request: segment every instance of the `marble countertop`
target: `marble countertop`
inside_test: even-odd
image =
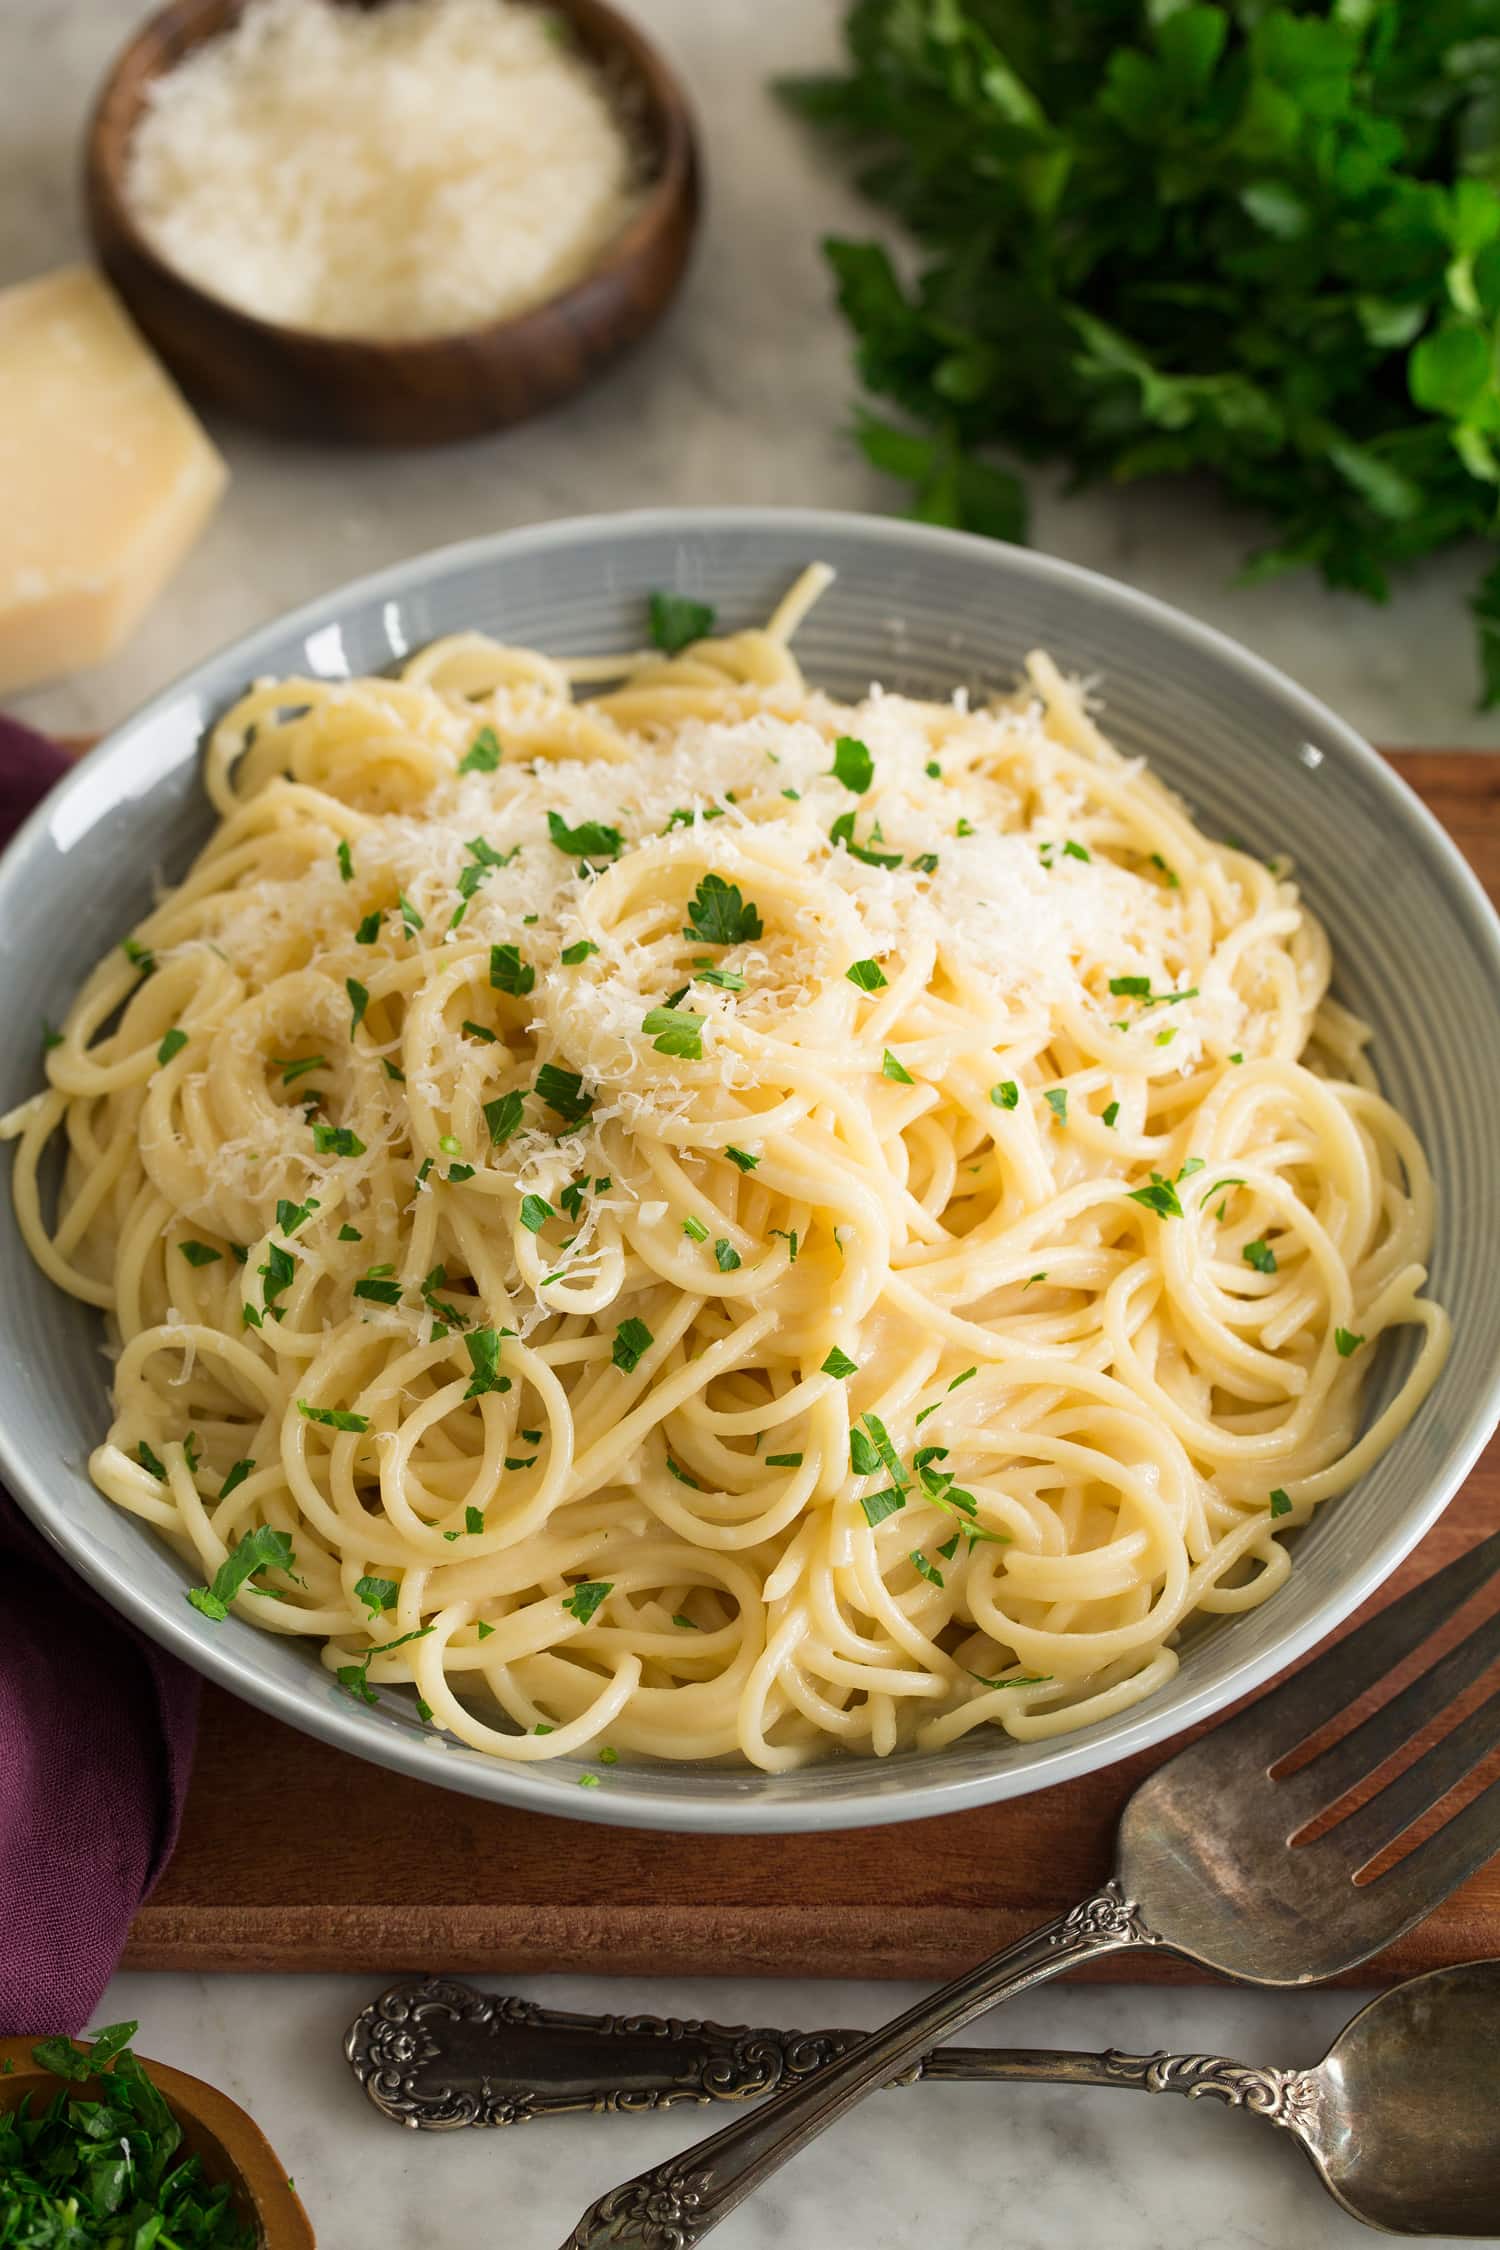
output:
[[[106,667],[25,698],[24,713],[59,730],[103,729],[209,649],[336,582],[434,544],[543,518],[665,500],[886,506],[892,498],[849,445],[850,364],[815,245],[820,232],[860,225],[856,203],[762,91],[768,67],[803,68],[831,55],[838,12],[831,0],[639,0],[639,10],[684,70],[705,119],[710,201],[702,248],[685,297],[667,327],[605,386],[530,428],[443,452],[377,456],[281,446],[231,427],[215,429],[234,470],[230,495],[204,542],[127,650]],[[944,2087],[878,2098],[721,2230],[723,2250],[1126,2250],[1336,2250],[1359,2239],[1282,2134],[1211,2104],[1062,2090]],[[595,2193],[693,2137],[699,2113],[630,2122],[568,2121],[499,2135],[405,2136],[366,2108],[339,2057],[342,2029],[378,1979],[126,1976],[116,1980],[98,2019],[139,2017],[142,2049],[220,2083],[260,2117],[305,2193],[324,2250],[551,2250]],[[1231,580],[1254,529],[1199,492],[1062,495],[1054,483],[1039,490],[1035,537],[1048,550],[1127,577],[1239,636],[1385,743],[1497,744],[1500,726],[1474,713],[1471,629],[1464,605],[1477,558],[1452,556],[1411,578],[1387,612],[1326,593],[1306,578],[1248,591]],[[135,0],[4,0],[0,84],[0,283],[80,254],[76,172],[80,125],[105,61],[141,11]],[[1084,2047],[1215,2049],[1252,2061],[1311,2062],[1356,2004],[1347,1992],[1296,1996],[1099,1986],[1056,1988],[1018,2003],[970,2037]],[[656,1983],[598,1987],[557,1979],[544,1986],[555,2005],[629,2005],[783,2024],[876,2023],[910,1997],[896,1986]]]

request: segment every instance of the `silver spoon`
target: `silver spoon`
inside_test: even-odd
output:
[[[1342,2208],[1366,2225],[1408,2235],[1486,2237],[1500,2233],[1500,1959],[1431,1972],[1378,1995],[1344,2027],[1321,2062],[1307,2070],[1251,2066],[1213,2055],[1055,2052],[1043,2049],[937,2048],[899,2080],[1042,2082],[1214,2097],[1290,2131]],[[851,2031],[791,2032],[641,2016],[575,2014],[437,1979],[397,1985],[359,2014],[346,2037],[345,2053],[372,2103],[402,2125],[429,2130],[505,2125],[575,2111],[644,2113],[683,2102],[744,2101],[797,2081],[858,2044],[866,2035]]]

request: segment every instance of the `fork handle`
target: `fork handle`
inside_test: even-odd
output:
[[[1091,1959],[1160,1942],[1113,1879],[1081,1905],[928,1997],[804,2082],[785,2088],[762,2107],[651,2170],[607,2192],[585,2214],[561,2250],[691,2250],[776,2170],[875,2088],[902,2074],[942,2037],[964,2026],[993,2005]]]

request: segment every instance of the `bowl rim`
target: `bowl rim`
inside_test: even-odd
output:
[[[1386,1581],[1438,1519],[1473,1467],[1500,1418],[1500,1359],[1448,1441],[1442,1474],[1378,1539],[1310,1617],[1171,1704],[1154,1695],[1114,1720],[1032,1744],[1033,1761],[1014,1769],[946,1779],[940,1773],[903,1789],[889,1785],[899,1766],[868,1758],[870,1789],[782,1804],[745,1796],[685,1805],[637,1798],[627,1764],[613,1769],[610,1789],[579,1790],[545,1765],[434,1757],[448,1738],[420,1736],[271,1678],[246,1681],[232,1643],[199,1633],[185,1604],[181,1619],[114,1574],[91,1553],[88,1534],[48,1492],[50,1467],[26,1456],[0,1412],[0,1474],[32,1523],[95,1592],[154,1641],[232,1694],[335,1748],[449,1790],[547,1815],[671,1833],[754,1834],[835,1831],[937,1817],[1023,1796],[1113,1765],[1227,1711],[1321,1644]],[[1229,636],[1150,594],[1082,566],[959,531],[852,511],[752,506],[654,508],[563,518],[450,543],[348,582],[231,640],[170,683],[103,739],[33,810],[0,856],[0,903],[61,807],[96,787],[110,766],[127,771],[138,742],[174,707],[195,698],[201,717],[218,707],[226,665],[251,680],[275,646],[337,621],[351,608],[410,594],[467,567],[635,535],[800,534],[812,560],[820,537],[856,537],[913,554],[959,548],[980,564],[1001,562],[1163,629],[1277,697],[1297,720],[1333,739],[1384,802],[1394,823],[1420,834],[1439,863],[1457,911],[1500,988],[1500,915],[1447,831],[1377,750],[1317,698]]]
[[[607,0],[535,0],[571,19],[580,6],[608,31],[611,58],[624,57],[634,84],[645,89],[657,118],[648,138],[657,163],[640,204],[606,242],[585,272],[559,292],[496,320],[414,337],[317,330],[266,318],[194,280],[160,252],[138,222],[120,171],[102,158],[105,115],[120,96],[120,81],[140,48],[172,17],[211,0],[167,0],[131,32],[108,65],[84,128],[86,202],[100,205],[132,257],[156,277],[224,323],[239,326],[264,340],[314,357],[377,356],[408,373],[433,352],[506,349],[521,357],[545,341],[544,328],[584,310],[599,289],[621,284],[681,214],[692,237],[698,226],[701,161],[694,111],[684,83],[655,40]],[[180,66],[186,55],[149,73],[142,86]],[[138,94],[128,128],[133,134],[142,105]],[[215,31],[193,42],[191,53],[221,34]],[[232,0],[238,19],[251,0]]]

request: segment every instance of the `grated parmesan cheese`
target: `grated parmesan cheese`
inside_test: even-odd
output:
[[[628,133],[599,78],[558,19],[515,0],[400,0],[369,10],[322,0],[253,0],[235,26],[154,82],[129,154],[125,192],[155,250],[195,284],[266,320],[324,334],[406,339],[461,331],[532,308],[582,278],[629,215],[635,198],[635,161]]]

